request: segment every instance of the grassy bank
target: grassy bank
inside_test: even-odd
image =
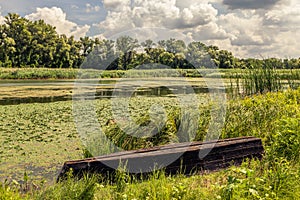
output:
[[[0,79],[7,80],[40,79],[60,79],[93,78],[122,78],[129,77],[133,78],[152,77],[198,77],[219,78],[220,76],[224,78],[244,78],[244,75],[247,70],[245,69],[197,69],[199,70],[191,69],[162,69],[140,70],[130,70],[126,71],[122,70],[94,70],[88,69],[84,70],[78,69],[61,69],[39,68],[0,68]],[[276,73],[280,79],[285,80],[300,80],[300,69],[275,69]],[[255,69],[251,70],[251,71],[255,72]]]
[[[180,176],[172,177],[166,176],[162,173],[156,173],[148,180],[141,181],[130,179],[124,172],[117,175],[117,184],[95,180],[100,177],[91,177],[77,181],[70,179],[58,184],[43,184],[34,180],[34,173],[40,166],[42,170],[49,169],[56,163],[58,167],[64,160],[82,157],[82,147],[78,138],[73,120],[71,102],[60,102],[44,104],[27,104],[12,106],[1,106],[1,118],[4,119],[0,126],[1,132],[1,170],[7,174],[14,174],[17,166],[23,180],[21,184],[14,181],[12,177],[0,187],[0,199],[16,199],[20,198],[39,199],[173,199],[300,199],[300,193],[300,109],[300,89],[254,96],[229,102],[227,115],[221,138],[227,138],[248,135],[262,138],[266,152],[263,160],[246,162],[240,167],[234,167],[211,174],[198,176],[186,177]],[[132,116],[142,124],[149,119],[145,112],[146,108],[154,103],[163,101],[172,114],[168,116],[168,127],[163,128],[156,140],[152,140],[142,139],[138,141],[126,136],[112,124],[105,128],[107,135],[116,141],[124,140],[119,145],[128,149],[167,143],[176,139],[175,134],[179,127],[175,122],[178,116],[175,102],[169,98],[143,98],[141,99],[133,99],[132,104],[140,106]],[[100,123],[106,124],[111,115],[110,102],[106,100],[98,100],[97,105],[97,117]],[[203,105],[199,110],[202,114],[199,123],[201,127],[197,133],[196,139],[201,140],[206,133],[210,119],[209,107]],[[37,168],[27,168],[26,176],[24,176],[24,167],[23,162],[32,164]],[[53,167],[51,173],[58,169]],[[140,101],[144,102],[142,106]]]
[[[193,69],[180,69],[176,70],[172,69],[161,69],[139,70],[127,70],[129,71],[121,70],[100,70],[84,69],[86,70],[80,69],[60,69],[38,68],[0,68],[0,79],[20,79],[66,79],[87,78],[122,78],[129,77],[133,78],[146,77],[202,77],[208,74],[215,76],[213,73],[216,70],[202,69],[198,71]]]
[[[79,70],[73,69],[59,69],[39,68],[0,68],[0,79],[6,79],[10,80],[19,79],[72,79],[76,78],[78,71]]]

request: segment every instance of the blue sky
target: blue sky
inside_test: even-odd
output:
[[[57,27],[57,32],[69,35],[73,35],[77,38],[87,36],[105,38],[109,38],[115,35],[128,34],[137,37],[141,40],[148,38],[155,40],[163,38],[174,37],[182,37],[188,41],[195,40],[210,44],[216,45],[223,49],[227,49],[233,52],[236,56],[243,57],[281,57],[283,58],[300,57],[299,43],[296,36],[300,34],[300,2],[297,0],[227,0],[88,0],[84,1],[74,0],[66,0],[62,1],[54,0],[0,0],[0,22],[3,22],[3,17],[9,13],[17,13],[31,20],[43,19],[48,23]],[[156,30],[162,29],[169,30],[162,32]]]
[[[62,9],[67,15],[67,19],[75,22],[81,25],[96,23],[100,21],[105,19],[107,12],[103,7],[102,1],[98,0],[79,1],[77,0],[65,0],[61,1],[55,0],[16,0],[0,0],[1,12],[3,16],[7,15],[7,13],[17,13],[23,16],[30,14],[35,12],[37,8],[50,7],[58,7]],[[101,10],[87,13],[86,8],[87,10],[87,3],[94,7],[99,6]]]

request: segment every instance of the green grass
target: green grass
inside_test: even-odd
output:
[[[103,70],[81,69],[60,69],[38,68],[0,68],[0,79],[75,79],[79,77],[82,78],[122,78],[129,77],[133,78],[148,77],[202,77],[207,74],[214,72],[214,70],[209,70],[202,69],[200,72],[196,70],[192,69],[181,69],[177,70],[171,69],[163,69],[141,70],[127,70],[129,71],[121,70]]]
[[[59,69],[39,68],[0,68],[0,79],[72,79],[76,78],[78,71],[79,70],[73,69]]]
[[[228,169],[208,174],[198,175],[187,177],[181,175],[173,176],[168,176],[161,172],[154,173],[149,178],[142,181],[140,180],[128,179],[126,174],[118,175],[125,178],[119,180],[116,184],[109,183],[105,181],[101,181],[101,177],[91,175],[87,176],[80,180],[71,177],[65,181],[41,188],[39,191],[31,190],[24,194],[19,194],[16,186],[5,186],[2,195],[14,199],[20,199],[20,197],[31,199],[142,199],[192,199],[264,199],[268,200],[279,199],[299,199],[300,196],[299,175],[300,166],[282,159],[270,162],[266,159],[262,161],[245,162],[239,167],[232,167]]]
[[[87,79],[102,78],[124,78],[128,77],[132,78],[155,77],[182,77],[197,78],[201,77],[212,78],[218,78],[220,77],[228,79],[245,79],[245,74],[249,74],[251,70],[255,76],[256,75],[257,69],[192,69],[160,69],[138,70],[105,70],[79,69],[67,69],[35,68],[0,68],[0,79],[7,80],[41,79],[70,79],[83,78]],[[290,80],[293,82],[300,79],[300,69],[275,69],[276,73],[280,79],[285,80]]]
[[[142,181],[130,178],[124,173],[120,172],[117,176],[117,185],[100,179],[102,177],[88,177],[81,180],[77,180],[71,177],[64,182],[55,184],[50,181],[64,161],[83,157],[83,148],[76,132],[72,110],[72,101],[41,104],[40,103],[2,106],[0,108],[0,116],[1,120],[0,129],[1,133],[0,140],[0,168],[2,180],[7,177],[8,181],[0,186],[0,199],[18,199],[22,198],[37,199],[167,199],[300,199],[300,90],[290,90],[256,95],[239,99],[231,100],[228,104],[226,119],[221,138],[228,138],[249,135],[261,138],[266,152],[263,161],[247,161],[240,167],[234,167],[214,173],[189,177],[184,177],[180,175],[172,177],[160,172],[155,173],[148,179]],[[143,97],[141,98],[132,98],[130,102],[133,120],[141,124],[147,124],[149,117],[148,109],[155,103],[164,105],[169,112],[167,126],[163,127],[158,137],[137,140],[127,136],[111,122],[111,105],[109,100],[96,100],[97,107],[96,111],[98,120],[102,124],[107,135],[118,145],[125,149],[130,149],[158,145],[177,140],[176,136],[179,114],[176,99],[160,97]],[[210,118],[210,104],[204,103],[199,109],[201,114],[199,121],[200,127],[195,138],[201,141],[207,131]],[[42,184],[43,178],[48,175],[47,183]],[[15,180],[22,180],[19,184]]]

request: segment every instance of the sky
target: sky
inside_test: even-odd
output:
[[[188,41],[200,41],[208,45],[215,45],[222,49],[232,51],[235,56],[243,58],[253,57],[258,58],[268,58],[272,57],[285,58],[300,58],[299,38],[300,30],[300,0],[294,0],[83,0],[4,0],[0,0],[0,23],[4,23],[4,17],[9,13],[17,13],[23,17],[32,20],[42,19],[46,22],[56,27],[58,34],[74,35],[76,39],[86,36],[113,39],[121,35],[129,35],[140,40],[151,39],[155,41],[162,39],[167,39],[171,37]]]

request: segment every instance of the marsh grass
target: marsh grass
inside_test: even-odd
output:
[[[284,70],[276,69],[271,63],[266,60],[263,64],[249,69],[245,69],[242,71],[234,71],[230,73],[229,77],[230,81],[230,85],[228,89],[229,93],[231,97],[249,96],[255,94],[263,94],[269,92],[274,92],[281,91],[287,88],[295,89],[300,86],[299,84],[300,76],[299,77],[300,71],[297,69],[288,69]]]
[[[269,76],[270,69],[274,70],[281,80],[287,80],[291,81],[291,85],[298,82],[294,80],[300,80],[300,69],[276,69],[272,67],[272,64],[265,61],[264,65],[253,68],[253,72],[257,69],[258,74],[253,73],[251,76],[250,69],[143,69],[121,70],[106,70],[84,69],[62,69],[54,68],[56,69],[46,68],[0,68],[0,80],[8,80],[47,79],[96,79],[119,78],[138,78],[161,77],[176,77],[199,78],[205,77],[208,78],[217,78],[232,79],[234,80],[238,78],[242,79],[246,77],[254,79],[254,77],[261,78],[258,76],[264,77]],[[258,69],[264,69],[264,71]]]
[[[99,121],[106,138],[104,138],[98,134],[94,134],[96,138],[92,138],[84,150],[84,156],[89,157],[111,153],[115,150],[113,146],[123,150],[130,150],[150,147],[172,143],[184,142],[203,139],[207,131],[208,125],[211,120],[209,117],[211,105],[202,105],[199,107],[200,113],[196,112],[191,108],[184,108],[180,106],[179,102],[176,98],[154,97],[139,97],[135,98],[131,98],[130,105],[130,121],[126,118],[117,120],[113,119],[112,106],[109,100],[101,100],[97,101],[97,112]],[[156,111],[155,118],[152,114],[151,107],[154,105],[160,105],[164,107],[164,112]],[[207,96],[200,95],[198,99],[205,98]],[[121,111],[117,111],[117,113],[124,113]],[[157,117],[156,115],[160,115],[162,117]],[[198,131],[195,135],[194,131]],[[100,141],[103,145],[99,145]],[[109,142],[104,141],[109,140]]]
[[[0,68],[0,79],[72,79],[76,78],[78,71],[79,70],[73,69],[60,69],[40,68]]]
[[[83,69],[61,69],[39,68],[0,68],[0,79],[74,79],[78,78],[82,79],[103,78],[124,78],[128,77],[132,78],[151,77],[202,77],[207,74],[211,74],[212,70],[207,70],[183,69],[154,69],[138,70],[140,69],[132,70],[105,70]]]

